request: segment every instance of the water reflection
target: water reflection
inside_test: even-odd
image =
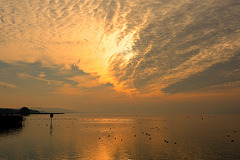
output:
[[[50,136],[52,136],[53,132],[53,130],[52,119],[51,117],[50,126]]]
[[[17,126],[19,127],[14,127],[4,128],[0,128],[0,137],[5,136],[11,135],[18,134],[22,132],[22,126]]]
[[[204,116],[204,121],[201,116],[194,115],[188,116],[163,115],[157,116],[116,116],[102,115],[66,114],[64,115],[57,115],[52,121],[47,115],[34,115],[27,118],[25,127],[21,134],[15,134],[10,138],[1,137],[0,150],[0,158],[11,159],[224,159],[224,156],[233,159],[239,158],[240,136],[239,137],[240,125],[240,117],[232,116],[228,120],[226,116],[219,117],[211,116]],[[234,142],[230,141],[234,138]]]

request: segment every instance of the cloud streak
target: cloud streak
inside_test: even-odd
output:
[[[0,86],[2,86],[6,88],[6,87],[15,88],[16,88],[16,85],[7,83],[5,82],[0,82]]]

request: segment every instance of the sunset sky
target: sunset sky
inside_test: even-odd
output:
[[[160,113],[205,112],[229,113],[240,112],[240,1],[234,0],[104,0],[0,0],[0,107],[18,108],[25,106],[32,108],[37,107],[64,108],[82,112],[138,112],[142,113],[149,112]]]

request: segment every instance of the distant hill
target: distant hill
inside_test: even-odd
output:
[[[22,114],[21,109],[23,108],[19,109],[15,109],[5,108],[0,108],[0,114]],[[28,114],[32,114],[41,113],[37,110],[29,109],[27,108],[29,110],[28,113]]]
[[[33,108],[43,113],[77,113],[75,111],[67,109],[57,108],[49,108],[35,107],[37,108]]]
[[[4,108],[0,108],[0,114],[18,114],[19,113],[19,109],[14,109]]]

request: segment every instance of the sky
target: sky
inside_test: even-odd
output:
[[[31,108],[38,107],[70,109],[81,112],[107,112],[170,113],[240,113],[240,1],[236,0],[152,0],[44,0],[37,1],[30,0],[0,0],[0,107],[18,108],[25,106]]]

